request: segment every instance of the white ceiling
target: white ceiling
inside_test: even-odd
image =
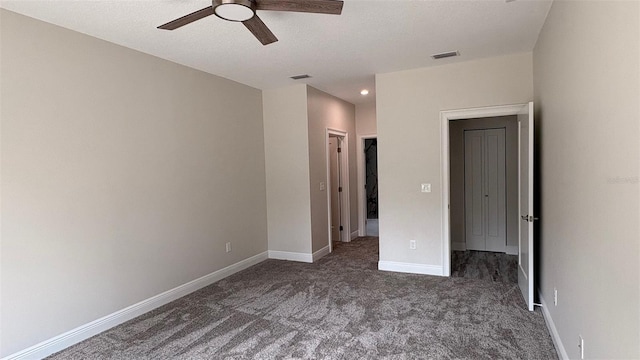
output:
[[[259,11],[258,15],[279,39],[276,43],[263,47],[242,24],[224,21],[213,15],[173,31],[157,30],[157,26],[210,5],[212,0],[83,0],[77,1],[47,0],[1,0],[0,7],[150,54],[261,89],[280,87],[296,83],[289,76],[308,73],[313,77],[302,81],[353,103],[367,102],[375,97],[374,73],[382,73],[507,54],[532,51],[551,4],[551,0],[526,1],[482,0],[465,1],[455,0],[432,1],[388,0],[345,0],[342,16],[285,12]],[[429,58],[433,54],[457,49],[462,56],[438,61]],[[358,93],[364,88],[369,88],[371,94],[364,98]]]

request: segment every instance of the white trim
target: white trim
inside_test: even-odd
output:
[[[269,250],[268,253],[268,258],[271,259],[284,260],[311,263],[313,262],[313,254],[307,253],[289,252],[285,251],[281,251]]]
[[[518,255],[519,246],[517,245],[507,245],[506,248],[506,254],[511,255]]]
[[[564,360],[568,360],[569,357],[562,342],[556,327],[549,311],[548,310],[547,304],[544,299],[540,290],[538,290],[539,299],[542,306],[542,311],[544,319],[550,334],[559,358],[559,359]]]
[[[330,252],[329,246],[328,245],[317,251],[312,254],[312,261],[315,262],[321,258],[329,254]]]
[[[528,104],[518,104],[514,105],[509,105],[442,111],[440,112],[441,140],[441,165],[442,189],[441,200],[442,222],[442,261],[443,265],[442,270],[444,276],[450,276],[450,258],[451,254],[450,231],[450,211],[449,207],[450,199],[450,188],[449,148],[449,121],[459,119],[470,119],[499,116],[516,115]]]
[[[429,265],[425,264],[406,263],[402,262],[384,261],[378,261],[378,269],[384,271],[419,274],[432,275],[443,276],[443,270],[442,266]]]
[[[216,282],[267,259],[266,251],[211,273],[164,292],[103,317],[49,339],[23,350],[2,358],[2,360],[33,359],[40,359],[62,350],[125,322],[200,289]]]
[[[350,236],[350,240],[352,240],[356,239],[359,235],[359,230],[355,230],[357,231],[353,231]]]
[[[364,142],[368,139],[377,139],[377,134],[372,134],[358,135],[357,154],[356,158],[357,162],[357,183],[358,189],[357,193],[358,201],[358,230],[359,236],[366,236],[366,194],[365,188],[366,172],[365,174],[366,168],[364,152]]]
[[[340,137],[342,142],[341,161],[340,163],[341,169],[340,173],[342,186],[341,207],[341,221],[343,228],[341,235],[341,241],[346,242],[351,242],[350,236],[351,232],[350,219],[350,199],[349,186],[350,182],[349,161],[349,152],[348,133],[341,130],[330,128],[326,128],[325,135],[325,151],[326,173],[327,212],[328,228],[328,244],[330,252],[332,251],[331,226],[331,192],[329,148],[329,140],[331,136]]]
[[[462,242],[453,242],[452,241],[451,246],[452,251],[466,251],[466,243]]]

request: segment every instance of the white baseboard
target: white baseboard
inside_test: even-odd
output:
[[[511,255],[518,255],[518,251],[519,251],[518,245],[507,245],[506,248],[506,254]]]
[[[268,258],[272,259],[283,260],[302,262],[311,263],[313,262],[313,254],[307,253],[289,252],[285,251],[281,251],[269,250],[268,253]]]
[[[407,273],[421,274],[443,276],[443,270],[442,266],[429,265],[425,264],[406,263],[402,262],[384,261],[378,261],[378,269],[384,271],[389,271]]]
[[[466,251],[466,243],[462,242],[452,242],[451,245],[452,250],[455,251]]]
[[[356,239],[359,235],[359,231],[357,230],[353,232],[352,232],[350,236],[351,241],[352,240]]]
[[[312,254],[312,258],[313,262],[314,262],[327,255],[330,253],[329,247],[328,245],[323,248],[317,251]]]
[[[103,317],[20,351],[2,358],[2,360],[33,359],[41,359],[125,322],[209,285],[267,259],[267,252],[263,252],[214,272],[174,288]]]
[[[554,323],[549,311],[547,307],[547,304],[544,299],[540,290],[538,290],[539,297],[542,308],[542,312],[548,329],[560,360],[568,360],[569,358],[564,347]]]

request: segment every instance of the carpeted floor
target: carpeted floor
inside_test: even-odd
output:
[[[378,238],[360,238],[352,242],[336,246],[333,253],[313,264],[268,260],[257,265],[53,355],[52,359],[377,359],[557,359],[556,354],[541,313],[527,311],[517,285],[505,282],[394,273],[377,271]]]
[[[517,284],[518,280],[517,275],[517,256],[503,253],[498,253],[479,251],[453,251],[451,259],[451,276],[468,278],[473,279],[483,279]]]

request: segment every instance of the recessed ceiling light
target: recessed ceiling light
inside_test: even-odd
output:
[[[363,95],[368,95],[369,93],[370,92],[366,89],[362,89],[364,90],[361,90],[360,94]]]

